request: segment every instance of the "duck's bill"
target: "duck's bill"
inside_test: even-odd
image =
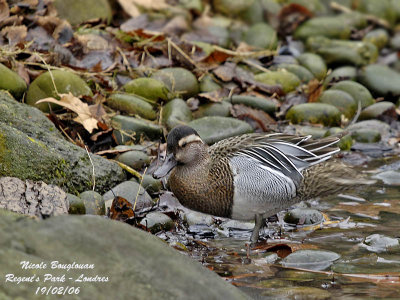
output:
[[[161,167],[160,167],[153,173],[153,177],[157,179],[161,178],[167,175],[177,164],[177,163],[172,153],[170,154],[168,154],[163,163]]]

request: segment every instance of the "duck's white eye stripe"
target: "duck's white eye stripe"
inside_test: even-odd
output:
[[[189,135],[179,140],[178,145],[181,147],[186,144],[193,142],[199,142],[203,143],[202,139],[198,136],[194,134]]]

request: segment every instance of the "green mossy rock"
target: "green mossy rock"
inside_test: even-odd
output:
[[[141,220],[140,224],[152,232],[153,234],[163,230],[167,231],[171,230],[174,226],[175,224],[173,220],[168,216],[165,214],[161,212],[151,212],[146,215],[146,217]]]
[[[277,43],[277,34],[275,30],[269,25],[265,23],[257,23],[249,28],[245,33],[243,39],[247,44],[260,49],[276,49]]]
[[[78,25],[84,22],[95,19],[101,19],[110,22],[112,18],[112,10],[108,0],[87,0],[83,1],[79,0],[55,0],[54,5],[57,10],[59,18],[66,19],[72,25]]]
[[[279,70],[281,71],[275,71],[267,72],[255,75],[255,80],[269,85],[281,85],[284,92],[284,93],[288,93],[296,89],[301,83],[300,79],[294,74],[290,72],[283,70]]]
[[[358,83],[353,81],[346,80],[337,83],[332,86],[330,90],[340,90],[345,92],[351,95],[355,101],[358,107],[358,102],[362,103],[361,104],[361,107],[364,108],[375,103],[375,102],[369,90],[362,85]]]
[[[354,114],[356,112],[357,106],[357,105],[353,97],[348,93],[341,90],[327,90],[322,93],[318,101],[322,103],[330,104],[338,108],[347,118],[351,118]]]
[[[245,95],[235,95],[230,98],[224,98],[223,100],[227,102],[229,102],[233,104],[241,104],[257,109],[261,110],[267,113],[272,114],[276,112],[277,110],[277,106],[272,100],[265,98],[258,97]]]
[[[86,214],[86,210],[85,205],[82,199],[72,194],[67,193],[67,199],[69,203],[69,214],[79,214],[81,215]]]
[[[396,107],[394,103],[387,101],[382,101],[365,108],[361,113],[359,119],[362,120],[374,119],[378,119],[385,115],[391,115],[396,116],[396,112],[395,111]]]
[[[248,24],[254,25],[252,24],[260,23],[264,21],[264,12],[262,4],[260,0],[255,0],[250,7],[249,7],[241,13],[240,12],[240,17]]]
[[[325,87],[326,85],[345,80],[349,80],[353,81],[356,80],[357,74],[357,70],[355,67],[351,66],[345,66],[334,69],[328,76],[327,76],[324,82]]]
[[[222,87],[217,83],[216,83],[212,75],[206,74],[200,81],[200,91],[203,92],[210,92],[215,91],[220,89]]]
[[[322,57],[316,54],[312,53],[304,53],[302,54],[296,58],[300,65],[301,65],[309,70],[318,80],[323,80],[321,79],[325,78],[327,72],[327,68],[326,64],[322,58]]]
[[[351,147],[353,144],[353,140],[350,134],[347,134],[341,138],[337,145],[342,151],[350,151]],[[325,136],[330,136],[334,135],[339,134],[344,130],[339,127],[331,127],[325,134]]]
[[[189,126],[195,129],[199,134],[205,143],[212,144],[226,138],[247,133],[253,132],[252,127],[247,123],[243,121],[237,119],[225,117],[213,116],[208,117],[204,117],[193,121],[187,124]]]
[[[92,191],[85,191],[79,195],[83,202],[86,210],[86,214],[95,215],[104,215],[105,213],[105,203],[103,197],[99,193]]]
[[[322,128],[318,126],[309,126],[305,125],[301,126],[299,125],[297,126],[296,127],[296,131],[301,135],[310,135],[315,139],[319,139],[325,136],[327,130],[326,128]]]
[[[195,95],[199,92],[199,85],[196,77],[189,71],[183,68],[178,67],[176,68],[166,68],[156,71],[151,77],[155,79],[163,82],[174,95],[179,95],[185,98],[185,99]]]
[[[389,40],[389,36],[388,32],[384,29],[376,29],[369,32],[364,36],[363,40],[364,42],[368,42],[374,44],[378,49],[382,49],[383,48],[388,44]]]
[[[107,105],[113,109],[114,109],[129,115],[138,115],[143,118],[147,119],[152,120],[156,119],[156,113],[153,109],[153,106],[142,98],[130,94],[114,93],[108,97],[107,101]]]
[[[375,143],[380,141],[381,139],[381,135],[379,131],[372,129],[358,129],[352,133],[352,137],[358,142],[363,143]]]
[[[178,125],[186,124],[192,120],[192,114],[189,108],[184,100],[180,99],[174,99],[169,102],[163,107],[162,114],[162,123],[167,126],[169,130]]]
[[[10,92],[17,100],[21,99],[23,95],[27,88],[27,85],[25,81],[15,72],[11,70],[2,64],[0,62],[0,90],[6,90]]]
[[[222,101],[220,102],[203,104],[199,106],[198,110],[196,110],[193,114],[194,118],[196,119],[207,116],[214,116],[229,117],[231,114],[231,108],[232,106],[230,102],[226,101]]]
[[[390,23],[392,25],[394,25],[396,20],[396,12],[393,8],[392,6],[392,2],[389,0],[378,0],[380,1],[372,0],[365,0],[357,2],[359,3],[356,6],[358,11],[371,15],[373,15],[379,18],[384,19]]]
[[[129,166],[134,169],[139,170],[140,170],[145,166],[150,164],[150,157],[146,154],[144,152],[140,151],[132,150],[134,151],[130,151],[119,154],[116,158],[116,160]]]
[[[215,10],[215,11],[223,14],[228,16],[232,16],[237,15],[243,12],[247,9],[253,4],[254,0],[213,0],[212,3]]]
[[[162,100],[167,101],[168,99],[169,90],[167,86],[161,81],[151,78],[137,78],[125,84],[123,88],[125,92],[134,94],[142,97],[149,100],[154,103],[158,101],[158,100]]]
[[[306,83],[313,79],[314,75],[306,68],[300,65],[296,64],[289,64],[283,63],[285,64],[280,64],[272,67],[269,69],[274,70],[285,70],[294,74],[300,79],[302,83]]]
[[[51,76],[49,72],[45,72],[38,77],[30,84],[26,97],[26,103],[30,105],[38,108],[44,112],[49,112],[49,104],[54,109],[58,105],[47,103],[41,103],[37,105],[35,103],[39,100],[44,98],[51,97],[59,99],[54,88]],[[93,96],[92,92],[88,85],[78,76],[68,71],[58,70],[51,71],[53,76],[55,84],[57,88],[58,93],[62,94],[71,92],[75,96],[79,96],[83,95],[88,96]]]
[[[141,138],[145,137],[151,140],[159,139],[162,134],[162,128],[159,126],[149,121],[128,116],[117,115],[112,118],[112,126],[114,129],[114,134],[119,144],[124,144],[129,141],[131,141],[131,137],[133,137],[135,141],[139,141]]]
[[[326,126],[336,126],[340,125],[341,119],[341,114],[339,110],[334,106],[329,104],[321,103],[305,103],[294,106],[290,108],[286,115],[286,119],[295,124],[304,122],[308,122],[314,124],[322,124]]]
[[[373,93],[378,96],[395,95],[400,95],[400,73],[399,73],[384,65],[375,64],[367,66],[360,71],[359,77],[359,81],[369,89]]]

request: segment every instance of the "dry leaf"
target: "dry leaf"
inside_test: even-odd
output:
[[[10,26],[4,27],[1,31],[2,34],[7,37],[8,40],[10,45],[14,45],[20,43],[20,42],[24,42],[27,36],[27,29],[25,25],[20,25],[22,26]]]
[[[149,10],[156,10],[163,9],[168,7],[164,0],[118,0],[119,3],[126,13],[132,17],[137,17],[141,15],[140,8],[143,8]]]
[[[6,0],[0,0],[0,23],[9,17],[9,7]]]
[[[78,114],[79,115],[75,118],[73,120],[83,125],[86,130],[91,134],[93,130],[98,128],[97,124],[98,120],[94,118],[89,108],[88,104],[85,103],[70,93],[68,94],[60,94],[61,99],[59,100],[51,97],[39,100],[35,103],[37,104],[45,102],[48,102],[56,104],[66,108]]]

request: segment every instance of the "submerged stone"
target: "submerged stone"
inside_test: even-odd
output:
[[[371,235],[366,237],[363,244],[369,251],[376,252],[384,252],[388,251],[392,248],[398,248],[400,244],[398,239],[379,234],[373,234]]]
[[[318,224],[322,222],[323,222],[324,218],[321,212],[317,211],[319,210],[304,208],[298,208],[288,211],[283,219],[287,223],[299,225],[305,225]]]
[[[27,88],[27,85],[25,81],[15,72],[0,63],[0,90],[3,89],[9,91],[15,98],[19,100],[23,95]]]
[[[329,104],[321,103],[305,103],[294,106],[290,108],[286,115],[286,119],[291,121],[292,123],[296,124],[304,122],[308,122],[314,124],[322,124],[326,126],[335,126],[340,125],[341,119],[340,115],[341,115],[340,111],[334,106]]]
[[[286,267],[292,267],[305,269],[318,270],[323,270],[329,267],[336,260],[340,258],[340,255],[336,253],[331,251],[315,250],[299,250],[290,254],[285,258],[281,262],[281,264]]]

